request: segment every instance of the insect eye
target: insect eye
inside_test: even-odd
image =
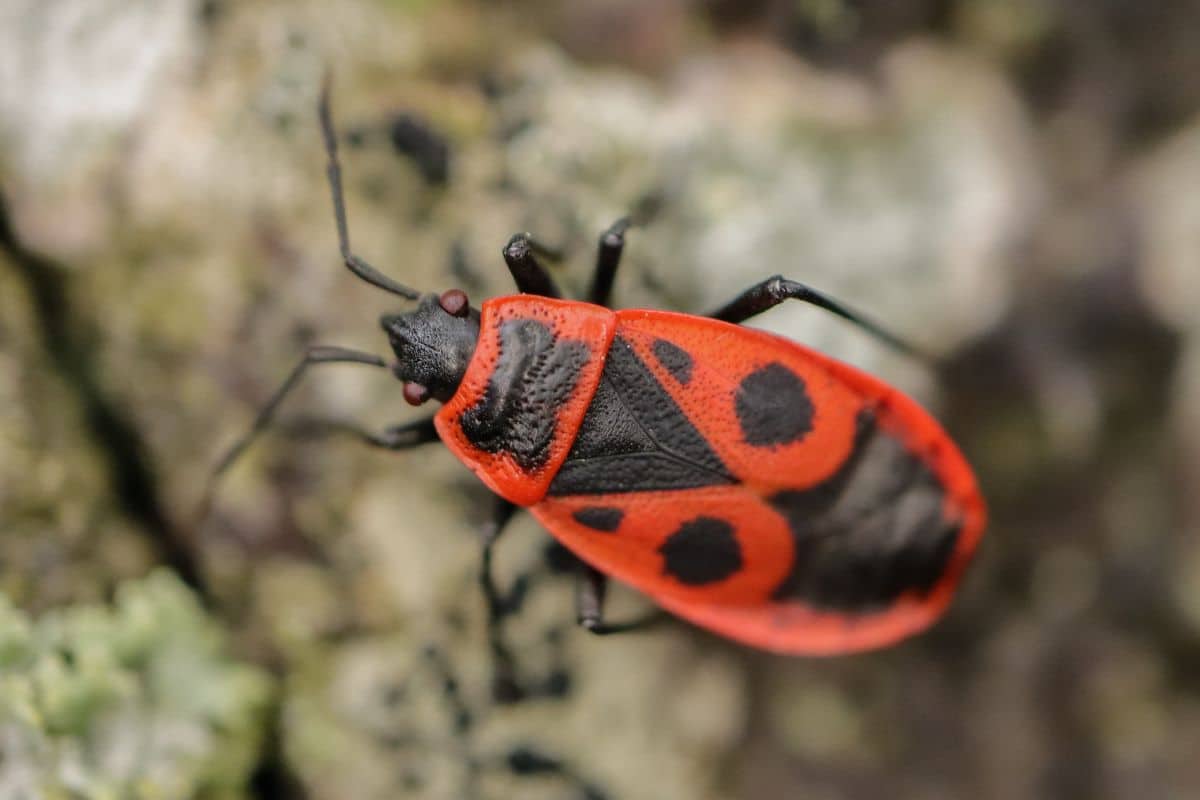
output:
[[[422,384],[410,381],[404,383],[403,388],[403,396],[406,402],[414,406],[419,406],[428,400],[430,396],[430,392],[428,388]]]
[[[439,303],[443,310],[453,316],[463,318],[467,317],[469,312],[469,302],[468,297],[465,292],[460,289],[451,289],[442,293],[439,298]]]

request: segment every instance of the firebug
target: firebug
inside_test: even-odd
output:
[[[342,348],[313,346],[213,473],[221,474],[270,421],[283,398],[313,363],[351,362],[389,369],[403,384],[403,397],[414,406],[437,400],[442,408],[428,418],[362,436],[373,445],[400,450],[440,440],[499,498],[496,517],[485,538],[481,579],[494,617],[499,597],[491,578],[491,548],[516,508],[524,507],[582,563],[577,620],[596,634],[625,629],[602,619],[604,588],[608,576],[625,582],[674,615],[733,640],[784,654],[836,654],[883,646],[926,628],[944,612],[985,528],[985,505],[968,462],[938,423],[911,398],[874,377],[794,342],[739,324],[791,298],[822,307],[902,350],[911,346],[824,293],[778,275],[754,285],[726,305],[705,315],[607,307],[629,220],[618,221],[602,235],[587,302],[565,300],[538,260],[538,245],[528,234],[515,235],[502,251],[519,293],[488,300],[476,309],[460,289],[427,295],[391,280],[351,251],[327,81],[318,104],[341,255],[351,273],[417,305],[379,320],[396,360]]]

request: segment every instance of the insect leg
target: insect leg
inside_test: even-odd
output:
[[[516,776],[556,776],[569,783],[574,791],[571,796],[584,798],[584,800],[595,800],[609,796],[598,787],[594,786],[573,770],[559,758],[526,746],[518,746],[508,752],[503,758],[503,765]]]
[[[430,442],[438,441],[438,435],[434,423],[434,416],[407,423],[389,426],[381,432],[375,432],[346,421],[311,418],[301,418],[280,424],[287,432],[300,436],[318,436],[330,434],[345,434],[356,438],[370,446],[395,451],[407,449]]]
[[[549,274],[536,258],[537,253],[547,256],[553,256],[553,251],[538,242],[527,233],[514,234],[501,251],[518,290],[523,293],[556,298],[561,297],[561,292]]]
[[[631,223],[629,217],[623,217],[615,222],[601,235],[598,245],[596,264],[591,285],[588,292],[588,301],[599,305],[608,306],[615,277],[625,243],[625,234]]]
[[[504,498],[496,497],[492,520],[484,527],[479,579],[487,607],[489,644],[494,660],[493,694],[499,702],[516,702],[525,695],[517,680],[515,658],[503,635],[502,625],[510,607],[496,585],[493,573],[493,547],[514,515],[517,507]]]
[[[895,349],[921,360],[935,362],[935,358],[835,299],[806,285],[776,275],[752,286],[726,305],[706,315],[712,318],[734,323],[740,323],[789,299],[805,302],[822,308],[850,322]]]
[[[299,381],[309,366],[318,363],[354,363],[383,368],[387,365],[383,359],[373,354],[332,346],[315,346],[308,348],[305,355],[257,414],[249,430],[233,443],[225,452],[209,474],[195,518],[200,521],[206,518],[211,507],[219,479],[240,457],[259,434],[270,425],[275,414],[282,402]]]
[[[327,158],[327,175],[333,202],[340,252],[344,263],[351,272],[364,281],[388,292],[413,300],[419,299],[420,293],[391,279],[352,252],[350,246],[340,165],[337,153],[337,138],[332,119],[330,104],[330,79],[327,74],[323,82],[318,107],[318,115]]]
[[[297,384],[309,366],[318,363],[355,363],[382,368],[387,365],[383,359],[373,354],[332,346],[316,346],[308,348],[305,355],[258,413],[249,431],[237,440],[225,453],[217,463],[210,476],[211,484],[232,466],[249,445],[270,423],[279,406],[288,394]]]
[[[598,635],[621,633],[644,629],[665,619],[665,613],[656,610],[636,619],[621,623],[604,623],[603,618],[603,608],[607,585],[607,576],[588,565],[582,563],[577,584],[576,604],[578,624],[591,633]]]

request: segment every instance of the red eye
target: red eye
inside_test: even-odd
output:
[[[430,392],[428,388],[421,384],[409,381],[404,383],[403,388],[403,394],[405,401],[414,406],[419,406],[428,400],[430,396]]]
[[[465,318],[468,314],[469,310],[469,301],[466,293],[459,289],[450,289],[441,294],[439,298],[439,303],[443,310],[455,317]]]

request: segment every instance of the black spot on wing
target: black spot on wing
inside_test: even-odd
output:
[[[591,529],[603,532],[613,532],[618,529],[624,517],[624,513],[620,508],[599,506],[585,506],[573,512],[572,516],[575,521]]]
[[[544,323],[529,319],[513,319],[501,323],[499,354],[496,365],[482,398],[460,415],[460,424],[464,434],[474,446],[491,453],[508,452],[523,470],[532,471],[545,464],[556,432],[559,409],[577,385],[581,371],[590,354],[584,342],[558,339]]]
[[[770,447],[800,442],[813,428],[814,407],[802,378],[781,363],[771,363],[753,372],[742,380],[734,396],[735,410],[746,442],[752,446]]]
[[[664,572],[686,585],[699,586],[724,580],[740,570],[743,564],[741,549],[732,525],[727,521],[713,517],[701,516],[682,524],[660,547],[659,551],[664,558]]]
[[[796,548],[791,570],[772,595],[775,600],[798,600],[819,608],[849,611],[866,611],[885,607],[906,591],[929,592],[943,574],[959,535],[959,524],[943,515],[944,490],[932,472],[896,439],[875,427],[873,415],[865,411],[860,417],[853,452],[836,474],[817,486],[802,491],[786,490],[767,499],[787,520]]]
[[[660,363],[680,384],[687,385],[690,381],[692,376],[693,362],[692,358],[688,352],[671,342],[663,339],[656,339],[653,343],[652,348],[653,354]]]
[[[617,336],[613,341],[601,380],[579,430],[574,445],[548,490],[551,495],[593,494],[692,488],[737,482],[715,452],[626,341]]]

